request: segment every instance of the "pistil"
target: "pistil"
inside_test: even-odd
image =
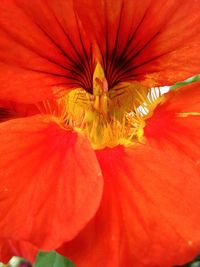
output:
[[[106,116],[108,112],[108,83],[103,69],[100,63],[97,63],[96,67],[94,71],[93,78],[93,93],[94,99],[93,106],[95,110],[102,114]]]

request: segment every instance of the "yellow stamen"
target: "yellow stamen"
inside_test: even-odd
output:
[[[71,128],[87,137],[94,149],[102,149],[106,147],[113,147],[119,145],[129,146],[138,143],[144,143],[143,129],[145,125],[145,120],[149,115],[161,99],[160,92],[155,96],[151,95],[151,90],[143,86],[138,82],[124,83],[120,83],[113,88],[108,88],[108,83],[102,67],[100,63],[97,63],[93,76],[93,93],[91,94],[87,92],[82,88],[78,88],[73,90],[57,101],[58,106],[62,108],[55,112],[59,112],[59,117],[63,120],[66,127]],[[49,109],[49,104],[46,103],[44,108]],[[141,111],[141,106],[145,111],[145,113]]]

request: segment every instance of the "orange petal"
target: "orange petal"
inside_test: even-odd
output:
[[[64,245],[58,251],[70,258],[80,267],[108,267],[112,266],[119,267],[123,266],[130,267],[134,266],[141,267],[170,267],[179,264],[183,264],[193,257],[200,249],[200,235],[199,231],[200,211],[199,201],[200,183],[199,170],[195,164],[188,159],[185,155],[181,153],[172,145],[166,150],[158,146],[144,146],[142,145],[126,151],[121,147],[117,147],[113,149],[107,149],[97,153],[104,177],[104,194],[100,208],[96,216],[82,232],[72,241]]]
[[[26,241],[36,245],[41,249],[54,249],[65,241],[74,238],[77,234],[93,216],[97,209],[101,200],[102,188],[102,179],[100,169],[94,153],[87,141],[76,134],[59,126],[55,118],[51,117],[38,115],[21,119],[11,120],[0,124],[0,139],[1,143],[0,148],[0,233],[1,239],[12,239]]]
[[[196,82],[186,86],[173,90],[167,94],[166,93],[163,103],[156,108],[152,117],[147,120],[146,125],[144,132],[145,136],[148,138],[148,142],[155,142],[161,146],[163,146],[164,143],[166,147],[168,143],[172,143],[180,152],[184,153],[198,164],[200,163],[200,96],[200,82]]]
[[[119,267],[123,266],[130,267],[134,266],[141,267],[169,267],[186,263],[194,257],[200,250],[200,234],[199,230],[200,214],[199,196],[200,188],[200,118],[198,114],[200,110],[200,82],[186,87],[170,92],[148,121],[145,130],[147,141],[145,145],[136,145],[131,148],[118,147],[96,152],[104,178],[104,193],[99,211],[86,228],[72,241],[64,245],[58,250],[71,259],[80,267],[108,267],[112,266]]]
[[[1,86],[0,99],[6,99],[24,102],[33,102],[42,100],[50,97],[55,93],[74,87],[91,87],[92,79],[92,58],[89,44],[84,36],[83,30],[73,9],[71,0],[67,1],[59,0],[47,1],[39,0],[34,2],[34,6],[31,1],[21,0],[2,0],[0,7],[0,81]]]
[[[171,84],[184,79],[200,72],[199,59],[200,61],[200,30],[199,26],[200,20],[200,15],[199,2],[194,0],[190,1],[175,0],[170,0],[164,3],[162,0],[145,0],[141,1],[131,0],[106,0],[102,1],[84,0],[74,0],[75,6],[77,11],[89,36],[100,49],[100,53],[110,88],[120,81],[135,80],[141,80],[146,86],[158,86]]]

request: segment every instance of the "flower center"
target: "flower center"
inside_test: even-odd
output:
[[[58,116],[64,122],[64,126],[71,128],[75,131],[86,136],[94,149],[102,149],[106,147],[113,147],[119,145],[129,146],[138,143],[144,142],[143,129],[145,125],[145,119],[151,116],[153,110],[161,98],[160,91],[158,92],[157,96],[151,97],[151,89],[144,87],[138,82],[122,82],[112,88],[108,88],[108,84],[102,67],[98,62],[93,75],[93,92],[92,94],[81,88],[74,89],[58,100],[57,104],[59,112]],[[51,113],[56,114],[55,110]]]

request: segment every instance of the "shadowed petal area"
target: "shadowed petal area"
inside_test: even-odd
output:
[[[0,100],[0,123],[8,120],[17,118],[21,117],[25,117],[35,115],[39,113],[40,113],[39,110],[36,105],[17,102],[8,101]]]
[[[157,109],[147,123],[145,131],[148,142],[144,145],[136,145],[130,148],[117,147],[96,152],[104,178],[104,193],[99,211],[91,222],[74,240],[64,245],[59,251],[70,258],[80,267],[107,267],[114,266],[119,267],[123,266],[130,267],[134,266],[141,267],[169,267],[183,264],[191,260],[200,250],[200,235],[199,231],[200,211],[199,199],[200,185],[200,171],[199,164],[200,154],[199,150],[200,130],[200,122],[198,114],[185,116],[190,112],[200,112],[200,92],[198,83],[172,92],[167,95],[164,102]]]
[[[31,262],[34,262],[37,254],[37,250],[36,247],[35,247],[29,243],[24,241],[6,240],[0,240],[0,256],[1,262],[8,263],[8,262],[14,255],[22,257]]]
[[[86,38],[78,18],[74,12],[71,1],[59,0],[46,1],[44,0],[28,1],[24,0],[2,0],[0,7],[0,80],[1,86],[0,99],[5,99],[23,102],[36,102],[50,97],[54,94],[70,88],[82,86],[88,90],[91,88],[92,80],[92,72],[93,68],[91,47]]]
[[[15,118],[16,116],[15,112],[12,112],[14,111],[7,109],[9,108],[5,108],[0,106],[0,122],[6,121],[10,119]]]
[[[131,0],[119,0],[115,1],[105,0],[101,1],[85,0],[74,0],[76,9],[90,38],[96,43],[100,50],[100,54],[110,88],[120,81],[135,80],[140,80],[149,87],[166,85],[171,84],[184,79],[200,72],[199,62],[200,56],[200,31],[199,27],[200,19],[200,15],[199,2],[195,0],[190,1],[174,0],[169,0],[164,2],[161,0],[145,0],[141,1]]]
[[[102,181],[101,172],[95,154],[86,140],[76,134],[61,127],[55,117],[43,116],[38,115],[26,118],[11,120],[0,124],[0,139],[1,143],[0,150],[0,231],[2,239],[11,239],[28,241],[42,249],[50,250],[55,248],[65,241],[74,238],[77,234],[93,216],[97,209],[101,200],[102,188]]]

